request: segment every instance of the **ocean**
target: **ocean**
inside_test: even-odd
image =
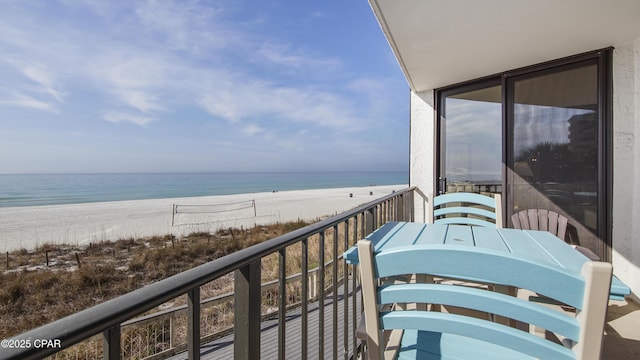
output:
[[[0,207],[48,205],[131,200],[235,194],[263,192],[348,187],[375,185],[393,185],[408,184],[408,171],[386,171],[382,172],[305,172],[215,173],[176,173],[114,174],[0,174]]]

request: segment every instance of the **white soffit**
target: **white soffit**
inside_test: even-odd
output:
[[[403,70],[411,88],[415,91],[428,90],[547,61],[632,41],[640,37],[640,0],[418,0],[370,0],[372,8]]]

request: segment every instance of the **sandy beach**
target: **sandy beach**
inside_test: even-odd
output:
[[[285,191],[231,195],[140,200],[61,205],[0,208],[0,249],[6,252],[21,249],[32,249],[45,244],[60,244],[85,245],[91,242],[112,241],[125,238],[172,234],[177,236],[200,231],[212,231],[227,227],[248,227],[256,225],[297,220],[311,220],[345,211],[406,187],[408,185],[391,185],[308,190]]]

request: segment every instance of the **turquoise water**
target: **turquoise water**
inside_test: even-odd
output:
[[[408,172],[390,171],[388,172],[328,172],[306,173],[285,172],[273,173],[164,173],[142,174],[48,174],[0,175],[0,207],[47,205],[111,201],[218,195],[293,190],[331,188],[356,186],[408,184]]]

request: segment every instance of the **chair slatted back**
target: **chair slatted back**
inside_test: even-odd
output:
[[[568,221],[566,217],[555,212],[544,209],[529,209],[527,210],[523,210],[517,213],[513,214],[511,218],[514,228],[528,230],[538,230],[551,232],[559,238],[564,240]]]
[[[457,192],[444,194],[433,197],[433,211],[428,222],[433,223],[494,227],[503,228],[503,223],[501,198],[500,194],[495,194],[495,197],[475,193]]]
[[[493,344],[519,355],[515,358],[599,359],[612,268],[609,263],[586,262],[580,275],[568,273],[560,268],[501,251],[461,245],[447,245],[435,244],[407,246],[381,252],[373,256],[373,247],[370,241],[361,239],[358,243],[368,349],[371,360],[382,357],[384,348],[382,330],[405,329],[406,336],[416,336],[416,331],[438,334],[438,338],[452,335],[472,339],[482,344]],[[380,279],[407,274],[425,274],[482,283],[498,284],[531,290],[577,308],[577,315],[559,311],[526,300],[478,287],[459,286],[441,283],[411,283],[378,285]],[[538,326],[567,339],[568,347],[509,326],[467,315],[420,310],[403,310],[383,304],[421,303],[460,307],[496,315]],[[401,351],[415,351],[432,343],[423,339],[416,344],[401,346]],[[459,344],[463,347],[470,344]]]

